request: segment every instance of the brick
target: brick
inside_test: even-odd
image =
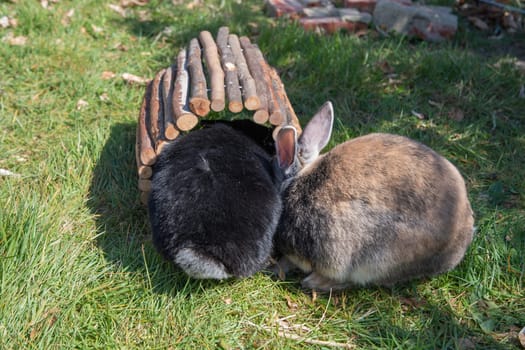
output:
[[[377,2],[377,0],[344,0],[343,6],[346,8],[358,9],[357,10],[366,12],[371,13],[373,12]]]
[[[266,8],[270,15],[270,16],[277,17],[286,16],[295,18],[300,16],[303,9],[303,5],[299,1],[295,0],[266,0]]]

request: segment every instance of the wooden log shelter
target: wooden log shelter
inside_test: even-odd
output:
[[[181,133],[190,131],[199,124],[199,119],[207,116],[211,111],[220,112],[226,108],[232,113],[239,113],[244,109],[253,112],[252,118],[255,123],[272,126],[277,130],[284,125],[293,125],[301,132],[299,121],[286,94],[284,86],[276,70],[269,65],[257,45],[251,42],[249,38],[230,34],[228,27],[220,27],[215,40],[209,31],[202,31],[197,38],[192,39],[187,47],[181,50],[170,67],[160,70],[148,84],[141,105],[138,121],[136,139],[136,159],[141,202],[146,203],[151,187],[152,167],[165,144],[177,138]]]

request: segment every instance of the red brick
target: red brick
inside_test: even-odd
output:
[[[365,12],[372,13],[376,5],[377,1],[378,0],[344,0],[343,6],[347,8],[352,8],[360,10]]]
[[[266,0],[266,7],[270,15],[276,17],[286,16],[293,17],[299,17],[303,9],[303,5],[299,1],[295,0]]]

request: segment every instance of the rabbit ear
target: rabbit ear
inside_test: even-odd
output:
[[[296,136],[297,132],[295,128],[291,126],[285,126],[280,129],[277,135],[275,144],[278,164],[281,169],[286,169],[293,165],[296,157],[297,149]]]
[[[306,126],[298,141],[299,156],[304,164],[310,163],[317,158],[320,152],[329,142],[332,130],[334,118],[333,106],[331,102],[327,101],[312,118]]]

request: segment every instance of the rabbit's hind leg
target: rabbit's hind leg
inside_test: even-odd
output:
[[[307,277],[302,280],[301,284],[303,288],[307,289],[311,289],[320,292],[327,292],[341,290],[345,289],[351,286],[351,283],[342,282],[331,279],[318,273],[314,271],[314,272],[310,273]]]

